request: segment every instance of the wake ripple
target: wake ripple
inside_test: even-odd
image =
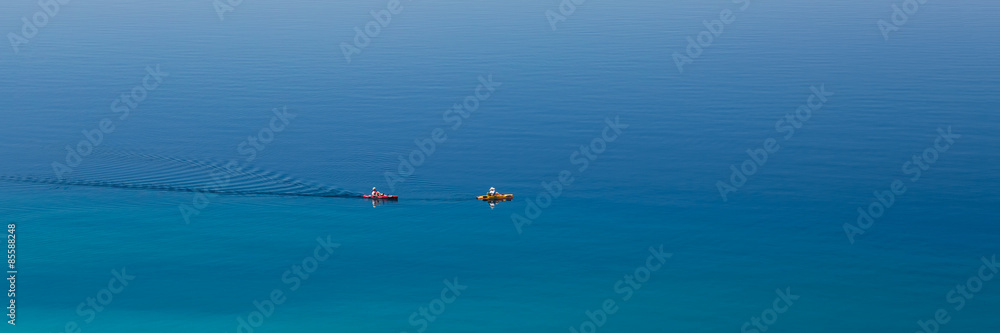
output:
[[[283,173],[238,164],[234,161],[221,163],[125,151],[112,151],[96,156],[89,156],[83,165],[64,178],[50,177],[8,175],[0,177],[2,181],[65,186],[79,186],[113,188],[137,190],[183,192],[196,192],[227,195],[264,195],[287,196],[328,197],[361,197],[362,194],[313,182],[302,180]]]

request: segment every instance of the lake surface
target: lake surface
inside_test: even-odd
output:
[[[571,12],[557,1],[404,1],[397,8],[387,1],[244,1],[218,12],[211,0],[159,2],[131,1],[74,1],[64,5],[24,44],[0,47],[0,113],[0,223],[16,225],[16,325],[2,330],[29,332],[405,332],[764,332],[921,331],[998,331],[1000,287],[984,264],[999,252],[1000,135],[997,3],[987,1],[925,2],[885,36],[877,22],[893,23],[893,1],[734,2],[730,1],[585,1]],[[25,37],[21,20],[43,10],[32,0],[0,3],[2,31]],[[372,38],[356,37],[387,5],[395,11]],[[493,186],[515,199],[494,205],[472,199]],[[374,202],[358,197],[372,187],[401,197],[397,202]],[[933,319],[940,308],[948,320]]]

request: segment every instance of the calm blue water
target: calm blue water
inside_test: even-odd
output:
[[[915,332],[941,308],[949,313],[941,332],[1000,330],[1000,281],[986,281],[957,311],[951,290],[977,276],[983,258],[999,253],[1000,149],[998,106],[1000,82],[998,4],[990,1],[927,2],[886,40],[875,22],[892,18],[894,1],[754,1],[744,10],[732,1],[587,1],[552,29],[545,11],[559,11],[557,1],[403,1],[401,10],[348,64],[341,50],[387,1],[244,1],[220,19],[210,0],[159,2],[133,1],[70,1],[16,53],[7,43],[0,46],[0,134],[0,224],[17,224],[17,325],[3,331],[64,332],[68,323],[83,332],[250,332],[240,326],[275,289],[284,300],[252,332],[424,332],[467,332],[590,332],[588,322],[600,322],[598,332],[754,332],[752,318],[763,316],[770,332]],[[907,189],[852,245],[843,228],[898,178]],[[728,8],[736,17],[680,74],[672,56]],[[116,127],[61,181],[51,168],[107,117]],[[770,137],[781,147],[724,201],[718,186]],[[412,173],[390,187],[385,176],[440,127],[446,136]],[[774,124],[800,107],[819,86],[834,94],[787,138]],[[523,215],[564,169],[575,179],[519,233],[511,214]],[[122,120],[111,103],[142,83],[150,66],[168,75]],[[913,182],[904,164],[934,145],[940,127],[960,136]],[[21,33],[21,18],[41,10],[34,0],[0,3],[0,33]],[[467,99],[488,76],[499,86],[455,129],[447,111]],[[674,254],[635,287],[617,282],[645,268],[652,246]],[[471,198],[492,186],[516,198],[493,207]],[[357,196],[373,186],[402,198],[376,207]],[[329,258],[312,266],[318,237],[340,244]],[[243,141],[273,124],[281,130],[261,149]],[[117,294],[107,290],[112,269],[135,276]],[[800,297],[774,319],[776,288]],[[615,141],[600,145],[607,118],[625,124]],[[579,150],[596,140],[600,150],[582,171]],[[222,172],[230,181],[213,180],[230,160],[239,160],[240,172]],[[613,299],[614,314],[587,318]],[[284,274],[307,261],[312,273]],[[271,111],[285,107],[291,113],[286,124]],[[461,295],[441,292],[457,278]],[[202,207],[185,221],[180,207]],[[192,191],[226,192],[206,199]]]

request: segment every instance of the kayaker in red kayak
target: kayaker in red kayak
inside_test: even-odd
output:
[[[384,196],[384,194],[376,190],[376,187],[373,187],[372,191],[371,196],[374,197]]]

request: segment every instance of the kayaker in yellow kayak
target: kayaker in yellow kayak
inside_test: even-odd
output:
[[[477,199],[484,200],[511,200],[513,196],[510,194],[502,194],[497,192],[495,188],[491,187],[486,195],[478,196]]]

